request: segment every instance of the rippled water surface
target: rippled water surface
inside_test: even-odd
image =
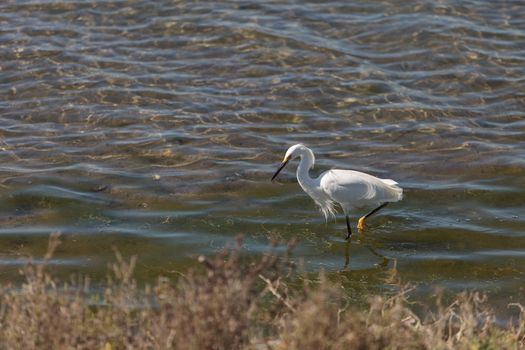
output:
[[[294,255],[311,271],[325,270],[343,281],[350,292],[381,288],[384,274],[396,261],[402,278],[421,284],[423,292],[438,284],[458,291],[472,287],[490,292],[492,303],[505,306],[510,301],[524,301],[525,261],[525,4],[521,1],[463,1],[195,2],[131,0],[117,1],[35,1],[3,0],[0,7],[0,282],[15,278],[25,256],[43,254],[49,232],[63,232],[63,242],[53,263],[64,277],[74,272],[103,277],[116,245],[126,255],[139,255],[138,277],[145,281],[159,274],[176,274],[194,263],[196,255],[214,253],[243,233],[247,251],[258,256],[267,248],[267,238],[300,238]],[[287,147],[301,141],[317,153],[316,174],[332,167],[356,169],[399,181],[405,189],[405,199],[386,208],[369,222],[369,229],[346,246],[344,218],[327,224],[311,200],[302,192],[294,178],[294,163],[275,184],[269,181]]]

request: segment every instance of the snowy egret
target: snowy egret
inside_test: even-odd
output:
[[[313,152],[307,147],[301,144],[296,144],[288,149],[280,166],[271,179],[273,181],[290,160],[300,157],[300,161],[296,171],[297,180],[302,188],[316,203],[321,209],[326,219],[330,216],[335,218],[336,211],[335,204],[339,204],[345,214],[348,234],[346,238],[349,239],[352,233],[348,214],[352,208],[358,208],[366,206],[372,206],[376,208],[360,218],[357,227],[363,231],[366,219],[384,207],[390,202],[396,202],[402,199],[403,190],[396,181],[389,179],[381,179],[365,173],[351,170],[332,169],[323,173],[317,178],[311,178],[308,171],[313,167],[315,160]]]

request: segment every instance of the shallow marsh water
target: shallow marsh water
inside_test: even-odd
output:
[[[50,232],[62,232],[64,241],[52,263],[63,277],[76,273],[103,277],[116,245],[124,255],[139,255],[137,276],[146,282],[159,274],[176,275],[195,263],[195,256],[216,252],[242,233],[246,250],[255,256],[267,250],[267,238],[299,239],[295,254],[309,271],[326,270],[333,278],[342,279],[350,293],[381,289],[385,271],[396,263],[402,278],[419,284],[422,297],[436,285],[459,291],[470,287],[485,290],[504,315],[507,302],[525,301],[525,5],[520,1],[461,1],[197,2],[129,0],[119,1],[6,1],[0,4],[0,282],[16,279],[24,256],[42,254]],[[369,222],[369,229],[346,246],[344,219],[327,223],[296,183],[292,164],[276,184],[269,181],[287,147],[299,141],[309,145],[318,156],[314,175],[332,167],[356,169],[399,181],[405,189],[405,200],[388,207]]]

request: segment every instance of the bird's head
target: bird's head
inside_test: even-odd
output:
[[[313,154],[307,147],[302,144],[298,144],[291,146],[286,152],[282,162],[280,166],[271,179],[273,181],[281,171],[288,163],[289,161],[298,157],[301,157],[306,152],[310,151],[311,152],[308,152]]]

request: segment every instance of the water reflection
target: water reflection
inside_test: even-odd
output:
[[[373,239],[368,238],[363,235],[363,237],[358,237],[353,243],[352,240],[347,240],[344,244],[344,253],[345,257],[344,264],[342,270],[350,270],[351,268],[350,262],[351,258],[350,253],[350,248],[351,244],[357,244],[362,247],[368,249],[370,253],[380,259],[380,262],[374,263],[374,266],[378,266],[382,268],[385,268],[389,266],[391,259],[385,255],[384,255],[377,251],[378,246],[377,242]]]

